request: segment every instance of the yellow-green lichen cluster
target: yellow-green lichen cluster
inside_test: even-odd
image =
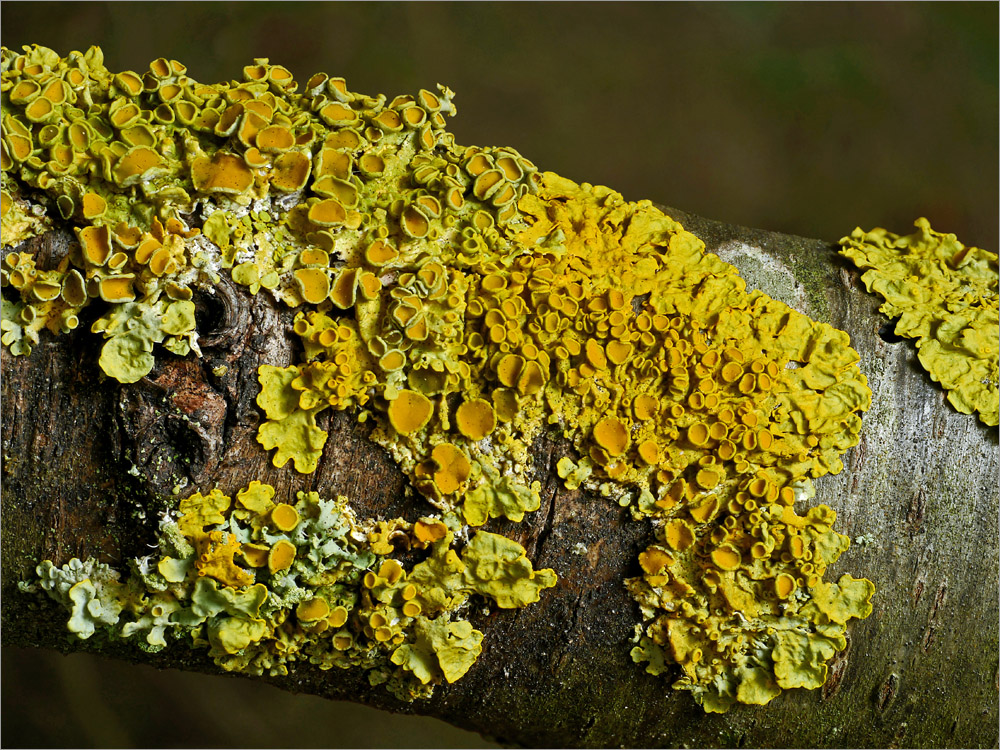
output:
[[[201,647],[225,670],[256,674],[286,674],[294,662],[308,662],[324,669],[366,666],[372,680],[384,683],[401,698],[425,697],[440,681],[454,682],[467,672],[481,652],[482,635],[466,618],[471,596],[484,597],[502,608],[519,608],[538,600],[541,590],[555,585],[554,571],[533,569],[521,546],[506,538],[480,530],[458,551],[454,533],[438,516],[415,521],[359,521],[344,497],[326,501],[313,493],[299,492],[295,503],[275,502],[273,487],[254,481],[233,499],[216,489],[204,495],[199,492],[180,502],[177,517],[162,521],[158,554],[136,561],[131,577],[123,583],[108,565],[75,559],[60,568],[47,561],[37,568],[41,587],[70,610],[69,631],[85,640],[99,628],[108,628],[152,651],[168,646],[167,637]],[[399,561],[397,549],[408,553],[425,550],[424,559],[407,567]]]
[[[638,645],[631,651],[635,662],[647,662],[648,673],[664,674],[671,662],[679,663],[684,673],[674,686],[689,691],[708,712],[725,712],[736,702],[764,705],[787,687],[819,688],[827,679],[827,661],[846,646],[846,622],[851,618],[865,618],[871,613],[872,582],[844,574],[835,585],[822,580],[825,570],[848,548],[848,538],[831,530],[836,514],[825,505],[811,508],[804,517],[793,512],[795,494],[791,487],[782,488],[777,503],[760,502],[755,486],[743,496],[743,512],[728,515],[723,524],[701,527],[702,508],[690,508],[687,519],[675,518],[659,529],[657,542],[639,555],[644,575],[626,581],[650,625],[637,631]]]
[[[870,394],[847,335],[746,287],[736,270],[649,202],[629,203],[614,191],[543,172],[511,148],[460,147],[443,126],[455,109],[448,88],[389,99],[350,92],[344,80],[317,73],[299,90],[286,69],[260,60],[244,69],[244,81],[209,86],[192,81],[176,61],[156,60],[144,74],[107,72],[98,49],[64,58],[34,47],[21,55],[3,51],[4,177],[13,207],[25,192],[47,196],[78,229],[80,245],[49,278],[30,273],[31,255],[8,254],[2,283],[19,294],[4,306],[4,339],[14,353],[27,353],[40,329],[94,301],[107,311],[93,328],[107,338],[100,366],[111,376],[130,383],[151,370],[155,343],[177,354],[198,353],[191,295],[226,273],[254,295],[263,290],[297,311],[293,328],[304,354],[296,365],[260,367],[261,443],[277,465],[315,472],[327,438],[315,419],[324,409],[354,409],[444,520],[430,557],[405,577],[435,591],[390,659],[422,680],[428,674],[458,675],[479,650],[477,631],[439,615],[471,591],[492,597],[503,607],[532,602],[553,577],[532,572],[519,547],[503,537],[477,532],[461,555],[490,546],[479,561],[463,560],[450,543],[499,517],[518,522],[539,507],[539,484],[531,479],[530,445],[546,430],[560,431],[577,449],[556,466],[568,488],[592,488],[653,523],[657,539],[639,558],[645,575],[628,582],[644,613],[633,655],[659,673],[667,660],[682,665],[684,686],[709,710],[723,710],[734,701],[765,703],[783,687],[817,685],[850,617],[866,615],[872,584],[847,578],[832,587],[821,576],[847,545],[825,505],[798,517],[791,505],[811,490],[810,479],[841,470],[841,454],[855,444]],[[233,559],[235,545],[268,544],[268,556],[293,554],[276,539],[239,536],[221,509],[209,576],[241,597],[258,585]],[[263,635],[226,656],[216,643],[213,654],[242,670],[252,663]],[[376,601],[401,607],[395,581],[366,587]],[[397,522],[382,521],[371,552],[386,556]],[[38,227],[4,208],[22,229],[15,242]],[[286,596],[269,588],[264,609]],[[399,633],[368,623],[395,644]]]
[[[968,414],[976,412],[986,425],[998,425],[998,360],[1000,354],[1000,314],[998,310],[998,255],[982,249],[964,246],[954,235],[935,232],[924,217],[915,222],[918,231],[902,237],[879,227],[867,233],[859,228],[841,240],[841,254],[851,259],[864,273],[861,278],[869,292],[875,291],[886,300],[879,310],[896,319],[895,334],[916,339],[918,359],[933,379],[946,389],[949,402],[960,412]]]

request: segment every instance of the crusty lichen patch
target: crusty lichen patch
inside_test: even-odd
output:
[[[900,236],[878,227],[867,233],[858,228],[841,240],[841,254],[851,259],[864,273],[861,278],[869,292],[875,291],[886,300],[879,310],[896,319],[895,334],[916,339],[919,361],[934,380],[947,390],[949,402],[960,412],[968,414],[976,412],[986,425],[998,426],[998,359],[1000,352],[998,297],[998,257],[996,253],[964,245],[953,235],[934,231],[926,218],[915,221],[917,231],[910,235]]]
[[[4,344],[27,355],[43,327],[67,331],[88,303],[105,311],[91,328],[106,338],[99,363],[106,374],[127,384],[150,372],[159,346],[178,355],[199,354],[192,294],[227,273],[251,294],[266,293],[293,308],[302,357],[295,365],[260,367],[258,440],[278,465],[315,472],[328,437],[315,418],[325,409],[354,410],[440,515],[404,528],[399,521],[379,521],[367,553],[355,544],[343,576],[359,575],[365,625],[342,630],[357,602],[319,590],[343,579],[314,569],[326,560],[299,531],[323,516],[321,500],[274,507],[257,489],[233,509],[221,491],[187,499],[158,569],[184,612],[188,597],[208,598],[195,618],[221,664],[242,670],[279,669],[304,649],[322,665],[370,663],[346,655],[382,653],[422,684],[459,678],[479,654],[482,636],[467,623],[446,619],[472,592],[493,598],[500,607],[527,605],[555,581],[550,571],[534,571],[517,543],[477,529],[500,517],[517,522],[540,507],[539,486],[530,475],[530,446],[547,428],[561,431],[576,448],[556,465],[568,488],[592,488],[652,523],[656,540],[639,558],[644,575],[628,583],[644,614],[633,656],[660,673],[668,660],[684,668],[683,686],[709,710],[770,700],[782,687],[819,685],[849,617],[866,615],[871,583],[844,581],[832,590],[821,577],[847,544],[824,505],[798,517],[791,507],[815,477],[840,470],[842,453],[854,445],[871,395],[846,335],[758,292],[749,293],[736,270],[647,200],[632,204],[613,191],[544,172],[511,148],[459,146],[444,125],[455,108],[448,88],[389,98],[352,93],[344,80],[317,73],[300,88],[286,69],[257,59],[238,83],[198,84],[177,61],[156,60],[147,72],[110,73],[98,49],[65,57],[36,46],[20,54],[3,49],[3,179],[55,206],[76,228],[80,246],[55,270],[37,273],[28,254],[9,253],[4,261]],[[406,574],[391,558],[390,537],[399,531],[431,555]],[[80,601],[103,597],[102,618],[115,607],[94,583],[74,594]],[[332,648],[301,643],[333,628]],[[16,240],[39,228],[16,214]],[[121,605],[145,624],[145,605]],[[170,630],[174,621],[157,614],[151,622]],[[475,533],[460,553],[453,537]]]
[[[534,570],[518,543],[482,530],[458,550],[453,531],[439,518],[429,516],[418,521],[359,521],[345,497],[327,501],[314,493],[299,492],[294,503],[275,503],[273,487],[254,481],[233,499],[216,490],[181,500],[177,517],[166,517],[161,524],[158,553],[136,561],[127,581],[106,565],[75,559],[60,568],[47,561],[37,568],[41,587],[71,611],[69,630],[80,638],[89,638],[99,626],[109,628],[152,652],[168,646],[167,637],[205,648],[216,663],[227,670],[255,674],[286,674],[294,662],[307,662],[325,669],[362,666],[403,700],[428,695],[435,684],[459,680],[479,657],[483,635],[466,618],[472,597],[484,598],[502,608],[518,608],[537,601],[542,590],[556,583],[553,570]],[[404,568],[395,549],[427,549],[426,559]],[[395,547],[381,543],[390,528]]]

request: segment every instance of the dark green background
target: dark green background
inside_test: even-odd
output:
[[[456,90],[459,115],[449,123],[460,144],[512,145],[539,166],[579,181],[610,185],[634,201],[644,198],[724,221],[835,241],[858,225],[907,232],[918,215],[965,242],[996,250],[998,239],[998,3],[631,4],[369,3],[5,3],[2,8],[2,43],[10,48],[37,42],[64,53],[99,43],[110,68],[142,70],[159,55],[184,61],[193,77],[208,82],[240,77],[242,66],[265,56],[290,68],[300,80],[319,70],[346,77],[352,91],[393,96],[444,83]],[[432,720],[392,716],[350,704],[335,704],[244,681],[131,667],[82,656],[65,657],[6,649],[3,661],[3,745],[138,746],[470,746],[482,740]]]

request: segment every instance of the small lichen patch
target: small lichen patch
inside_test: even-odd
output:
[[[871,614],[872,582],[844,574],[836,585],[821,581],[824,572],[847,547],[847,539],[830,529],[836,515],[823,504],[810,510],[805,517],[796,516],[790,506],[778,503],[730,516],[726,523],[687,547],[671,543],[671,526],[664,527],[663,538],[676,553],[667,554],[654,545],[639,557],[645,575],[627,581],[651,624],[639,630],[632,656],[638,662],[647,662],[647,671],[659,675],[671,660],[683,666],[683,676],[675,686],[689,691],[708,712],[722,712],[737,702],[764,704],[778,695],[781,689],[796,687],[819,688],[825,681],[828,669],[825,662],[845,647],[846,622]]]
[[[895,334],[916,340],[919,361],[933,379],[946,389],[949,402],[960,412],[970,414],[975,412],[986,425],[998,425],[998,360],[1000,356],[1000,329],[997,254],[978,248],[964,246],[954,235],[935,232],[924,217],[915,222],[918,231],[902,237],[879,227],[867,233],[858,228],[841,240],[841,254],[849,258],[863,271],[862,280],[869,292],[877,292],[885,301],[879,310],[896,319]]]

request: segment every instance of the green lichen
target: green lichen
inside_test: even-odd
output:
[[[481,467],[483,473],[482,482],[466,493],[462,508],[465,521],[472,526],[483,526],[489,519],[503,517],[516,522],[522,521],[525,513],[537,510],[541,504],[537,483],[528,489],[508,477],[502,476],[491,466],[486,464]]]
[[[415,628],[415,638],[413,644],[403,644],[392,653],[391,661],[409,671],[423,683],[427,684],[437,677],[442,676],[450,683],[454,682],[465,674],[481,653],[482,633],[474,629],[468,621],[450,622],[445,616],[432,620],[418,616]]]
[[[841,254],[851,259],[864,273],[861,278],[869,292],[877,292],[885,301],[879,310],[896,319],[895,334],[916,340],[919,361],[933,379],[946,389],[949,402],[962,414],[977,413],[985,425],[998,425],[998,360],[1000,356],[1000,321],[998,289],[998,255],[982,249],[964,246],[954,235],[935,232],[924,217],[915,222],[918,231],[902,237],[881,228],[866,232],[857,227],[849,237],[841,239]]]
[[[123,607],[121,599],[122,586],[118,582],[118,573],[106,565],[91,559],[85,562],[75,559],[58,569],[49,561],[44,561],[37,569],[41,587],[52,598],[70,610],[71,614],[67,626],[70,632],[82,639],[90,637],[98,626],[116,624]]]
[[[652,523],[657,535],[639,558],[645,575],[628,582],[644,616],[636,654],[658,672],[680,664],[682,682],[708,710],[723,710],[734,702],[765,703],[797,679],[778,675],[801,668],[823,673],[828,646],[778,650],[779,620],[805,637],[829,639],[833,611],[861,617],[871,584],[823,588],[822,575],[847,545],[825,505],[797,517],[790,507],[816,477],[842,469],[840,456],[855,443],[871,395],[846,335],[756,291],[691,233],[645,200],[634,204],[608,188],[573,182],[538,167],[511,148],[459,146],[444,125],[455,109],[449,88],[389,98],[352,93],[344,80],[319,73],[300,88],[285,68],[261,59],[244,69],[243,81],[209,85],[192,80],[180,62],[158,59],[144,73],[108,71],[98,48],[65,57],[38,47],[2,52],[3,174],[14,187],[3,209],[19,239],[40,228],[22,219],[15,194],[45,195],[76,228],[80,246],[55,270],[38,271],[30,253],[8,253],[0,275],[4,291],[3,341],[14,354],[28,354],[42,329],[71,330],[78,311],[93,303],[106,310],[91,329],[107,337],[99,364],[107,375],[131,383],[150,372],[158,345],[179,356],[200,355],[191,295],[215,285],[224,272],[251,294],[266,293],[291,308],[303,358],[292,366],[261,366],[258,440],[276,464],[307,474],[317,469],[328,437],[315,418],[326,409],[354,410],[440,515],[411,524],[385,519],[361,525],[346,509],[303,495],[294,506],[278,503],[258,484],[240,494],[234,506],[219,491],[183,500],[180,520],[161,529],[161,560],[121,596],[129,635],[142,632],[150,649],[187,627],[227,670],[282,671],[297,658],[329,667],[364,666],[395,691],[423,696],[431,683],[460,678],[478,655],[482,636],[457,614],[472,596],[486,597],[502,608],[526,606],[556,582],[552,570],[534,571],[518,543],[476,528],[501,517],[516,522],[540,507],[539,485],[531,479],[531,444],[547,430],[559,430],[575,448],[556,465],[568,488],[594,489]],[[390,539],[401,532],[428,555],[407,573],[394,559]],[[153,612],[137,592],[156,591]]]
[[[316,415],[328,407],[340,410],[365,403],[369,400],[368,389],[376,379],[370,368],[370,357],[359,341],[353,322],[339,321],[319,312],[297,315],[293,327],[303,340],[307,361],[304,365],[281,368],[265,365],[260,368],[261,392],[256,401],[268,418],[259,429],[258,440],[267,450],[278,448],[273,460],[275,466],[284,466],[291,458],[298,472],[309,473],[315,470],[327,436],[315,423]]]

